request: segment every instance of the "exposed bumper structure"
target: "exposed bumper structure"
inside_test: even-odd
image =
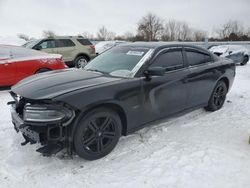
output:
[[[36,150],[46,156],[54,154],[60,151],[61,149],[66,148],[71,155],[72,153],[72,149],[69,143],[69,139],[70,135],[69,133],[70,129],[68,126],[75,116],[74,111],[70,115],[66,114],[66,116],[61,120],[54,121],[48,122],[41,122],[41,117],[46,113],[40,113],[43,115],[37,115],[39,111],[31,110],[29,102],[28,105],[29,108],[26,108],[27,104],[19,99],[19,102],[13,94],[12,95],[16,101],[11,102],[12,106],[11,110],[11,114],[12,122],[16,131],[22,133],[24,138],[24,142],[20,145],[25,145],[28,143],[32,144],[36,143],[40,143],[42,147]],[[51,111],[54,116],[55,112],[50,109],[45,111],[49,117],[52,115],[47,113]],[[26,121],[26,117],[33,117],[32,121]],[[36,104],[34,109],[39,109]],[[32,116],[27,115],[27,110],[31,115]],[[36,116],[38,121],[36,122],[35,120]]]

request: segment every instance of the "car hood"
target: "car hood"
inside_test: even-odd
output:
[[[11,88],[12,91],[18,95],[30,99],[38,100],[43,99],[51,99],[56,97],[73,91],[91,87],[120,80],[123,78],[109,77],[97,72],[93,72],[76,69],[66,69],[64,70],[60,70],[43,73],[32,76],[25,79],[21,81]]]

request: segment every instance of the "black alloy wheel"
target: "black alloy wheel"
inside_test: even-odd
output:
[[[208,103],[208,106],[204,108],[209,111],[215,111],[221,109],[225,101],[228,90],[226,85],[224,81],[219,81],[216,85],[214,90],[212,94]]]
[[[74,144],[76,153],[81,157],[88,160],[95,160],[103,157],[111,152],[114,148],[118,142],[121,135],[121,126],[122,128],[120,117],[114,112],[108,109],[102,108],[94,110],[89,113],[80,121],[74,136]]]

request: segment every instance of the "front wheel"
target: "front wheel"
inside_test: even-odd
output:
[[[249,56],[245,55],[247,56],[244,56],[243,63],[242,61],[241,65],[246,65],[247,64],[249,60]]]
[[[219,81],[216,85],[210,98],[208,104],[209,105],[204,108],[208,111],[215,111],[221,109],[225,101],[228,90],[226,85],[224,81]]]
[[[115,112],[111,110],[103,108],[93,110],[86,115],[79,123],[74,135],[74,145],[76,153],[81,157],[88,160],[94,160],[99,159],[105,156],[111,152],[117,144],[121,135],[121,130],[122,124],[119,115]]]

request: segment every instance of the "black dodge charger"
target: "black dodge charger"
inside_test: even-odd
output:
[[[39,74],[25,79],[13,87],[10,93],[15,100],[8,103],[12,105],[12,121],[17,132],[21,132],[25,140],[22,145],[29,143],[40,143],[42,147],[37,150],[45,155],[53,154],[66,148],[69,154],[77,153],[80,157],[90,160],[98,159],[105,156],[113,150],[121,136],[132,133],[151,122],[202,107],[209,111],[219,110],[224,104],[226,96],[232,85],[235,75],[235,65],[231,60],[219,58],[202,48],[190,45],[158,43],[133,43],[116,47],[102,54],[93,60],[83,69],[70,69]]]

